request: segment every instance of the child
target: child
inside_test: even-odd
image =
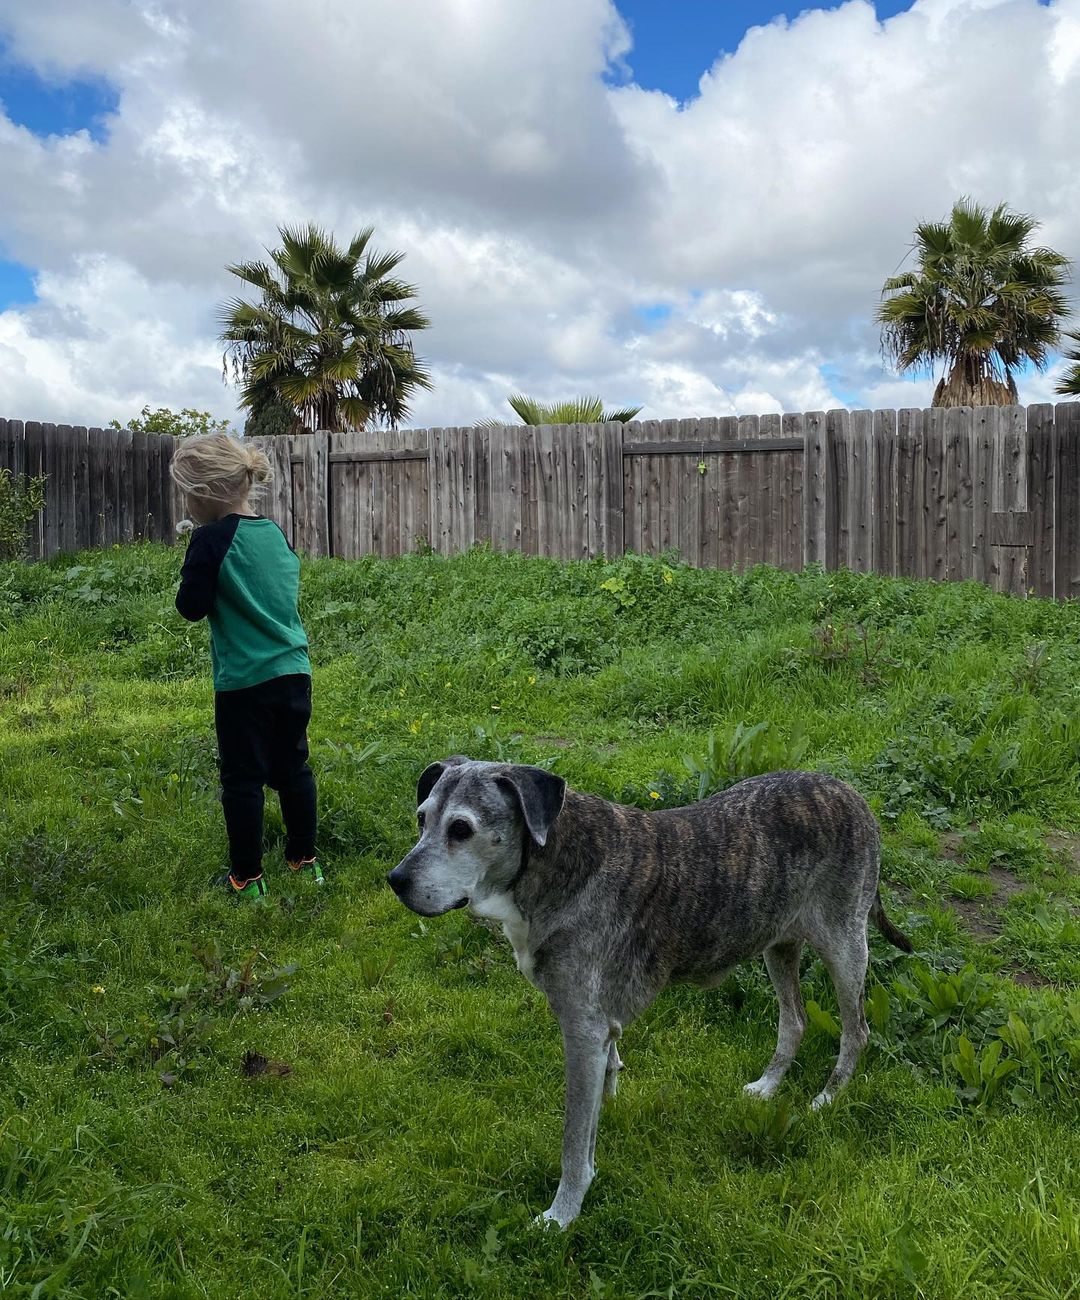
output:
[[[289,869],[321,885],[325,879],[315,856],[316,787],[308,761],[307,727],[311,713],[311,675],[307,639],[298,614],[299,561],[277,525],[253,512],[249,497],[272,477],[266,454],[221,432],[182,441],[171,462],[171,475],[186,498],[187,511],[197,527],[190,538],[176,601],[177,611],[189,621],[209,617],[223,808],[230,849],[230,869],[224,881],[230,895],[245,902],[262,902],[268,894],[262,871],[264,786],[276,788],[287,833],[285,852]]]

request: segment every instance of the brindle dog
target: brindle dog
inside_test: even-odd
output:
[[[737,963],[762,953],[780,1004],[776,1054],[747,1092],[767,1098],[776,1091],[798,1048],[806,1025],[798,975],[803,944],[813,946],[832,975],[843,1032],[836,1066],[813,1106],[825,1105],[850,1078],[869,1035],[863,1011],[869,919],[894,946],[911,952],[910,941],[885,917],[879,893],[880,831],[864,799],[849,786],[825,774],[791,771],[756,777],[687,808],[644,812],[569,790],[562,779],[540,768],[471,761],[457,755],[427,768],[417,783],[419,842],[387,878],[402,902],[420,915],[433,916],[467,905],[476,916],[501,922],[523,975],[543,991],[561,1026],[565,1049],[566,1101],[561,1182],[544,1219],[564,1227],[576,1217],[594,1173],[595,1140],[602,1095],[614,1095],[620,1062],[616,1042],[624,1028],[671,982],[716,985]]]

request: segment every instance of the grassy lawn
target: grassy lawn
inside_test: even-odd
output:
[[[328,888],[316,894],[285,879],[276,812],[269,817],[271,908],[239,911],[206,888],[223,864],[205,628],[188,628],[171,611],[180,553],[148,546],[0,573],[0,1291],[5,1297],[648,1296],[1062,1297],[1080,1294],[1080,874],[1080,606],[1006,600],[975,586],[938,586],[844,574],[714,573],[640,560],[572,565],[491,555],[306,565],[302,598],[316,666],[313,741]],[[531,1229],[557,1183],[563,1085],[557,1028],[540,995],[518,976],[505,940],[457,913],[425,923],[399,906],[382,878],[412,842],[415,779],[425,763],[450,753],[551,764],[576,787],[646,807],[677,803],[769,766],[828,767],[869,796],[886,829],[886,904],[919,950],[907,958],[874,939],[868,1001],[873,1037],[849,1092],[820,1115],[807,1111],[835,1056],[832,987],[809,957],[802,974],[813,1023],[778,1100],[762,1105],[740,1095],[775,1046],[776,1002],[759,962],[715,990],[671,989],[624,1035],[620,1093],[601,1118],[597,1176],[580,1219],[566,1235]]]

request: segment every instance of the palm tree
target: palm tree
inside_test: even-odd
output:
[[[1074,363],[1066,372],[1056,388],[1056,392],[1060,394],[1080,397],[1080,331],[1069,332],[1066,336],[1076,344],[1074,348],[1065,354],[1065,359]]]
[[[362,429],[372,422],[395,426],[407,416],[413,390],[432,386],[425,365],[416,359],[410,334],[429,325],[427,318],[408,302],[415,297],[416,288],[391,275],[405,255],[396,252],[379,254],[369,248],[373,228],[362,229],[344,251],[318,226],[279,229],[282,247],[270,252],[271,263],[246,262],[226,268],[262,295],[256,304],[237,297],[223,307],[221,317],[227,376],[230,362],[234,381],[242,385],[242,405],[256,413],[282,402],[293,409],[306,428]]]
[[[516,396],[508,399],[509,404],[525,426],[532,426],[586,423],[630,422],[640,411],[642,407],[624,408],[605,412],[600,398],[587,397],[567,400],[560,403],[543,404],[524,396]],[[496,419],[478,420],[476,427],[504,427],[506,422]]]
[[[1029,246],[1028,240],[1040,223],[1001,204],[991,212],[967,199],[958,201],[947,223],[922,223],[916,229],[913,249],[917,256],[918,268],[887,279],[878,313],[883,355],[901,371],[932,372],[938,362],[944,369],[933,398],[933,406],[1014,404],[1018,399],[1013,372],[1027,361],[1043,371],[1060,336],[1060,322],[1069,312],[1063,289],[1070,267],[1069,259],[1052,249]]]

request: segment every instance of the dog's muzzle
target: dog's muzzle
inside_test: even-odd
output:
[[[419,905],[412,895],[412,883],[407,872],[403,870],[403,864],[399,864],[386,877],[387,882],[404,905],[421,916],[430,917],[441,915],[448,911],[465,907],[468,903],[468,897],[464,896],[447,906],[433,910]]]

